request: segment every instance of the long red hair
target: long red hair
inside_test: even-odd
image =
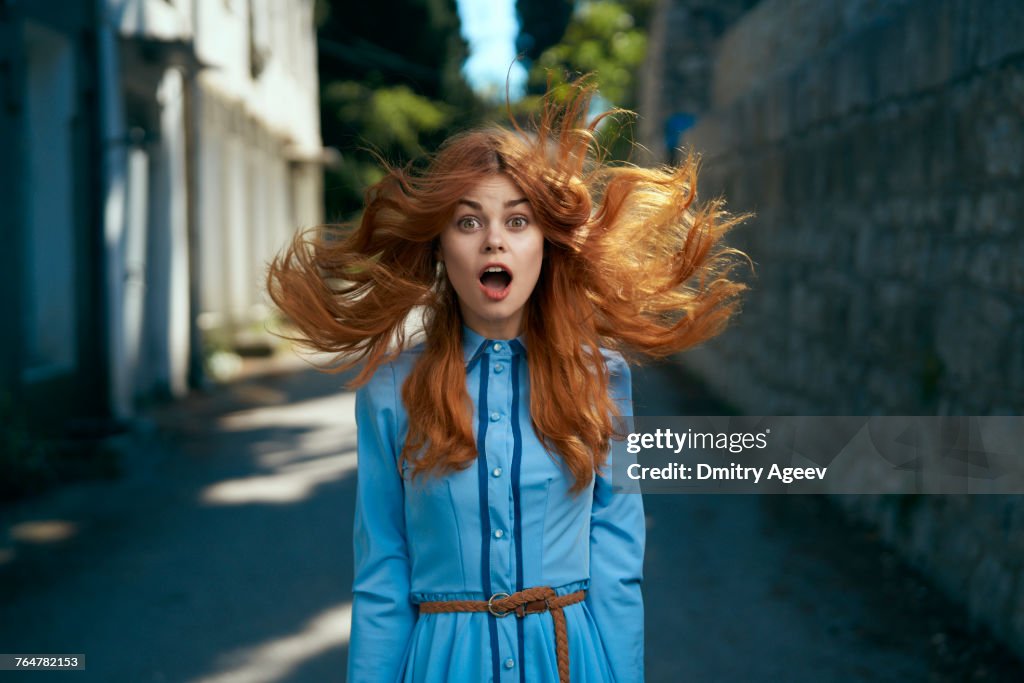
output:
[[[743,218],[727,215],[720,199],[697,205],[697,159],[692,154],[679,166],[653,169],[603,163],[598,156],[594,130],[602,117],[585,121],[594,87],[584,82],[562,104],[547,96],[529,131],[491,127],[458,134],[446,141],[426,164],[397,167],[385,164],[386,176],[366,191],[364,213],[356,226],[324,226],[297,235],[288,248],[269,265],[268,294],[299,331],[298,341],[311,349],[338,354],[337,372],[364,364],[350,386],[360,386],[406,346],[405,321],[415,308],[424,311],[424,349],[401,390],[408,417],[408,435],[399,459],[410,463],[413,475],[465,468],[477,458],[461,340],[462,320],[457,298],[437,258],[438,235],[451,219],[458,199],[488,174],[507,173],[528,199],[546,240],[541,275],[524,313],[533,428],[549,449],[560,456],[575,478],[573,493],[583,490],[604,464],[616,413],[600,348],[618,349],[628,358],[669,356],[718,334],[735,311],[744,285],[728,278],[741,253],[720,245],[720,238]]]

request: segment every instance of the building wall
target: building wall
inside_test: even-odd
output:
[[[29,20],[25,25],[27,68],[25,111],[25,126],[28,155],[26,167],[28,185],[39,189],[24,197],[26,206],[25,283],[25,365],[23,370],[25,381],[33,382],[57,375],[73,373],[76,365],[75,254],[76,233],[74,215],[74,121],[81,107],[76,95],[75,45],[72,38],[43,24]]]
[[[1015,188],[1022,172],[1021,73],[1016,57],[1024,39],[1001,27],[1014,21],[1015,3],[986,3],[987,10],[946,2],[877,5],[886,10],[848,25],[828,18],[845,12],[832,3],[761,3],[722,42],[713,80],[741,85],[715,86],[714,109],[684,139],[705,155],[704,181],[710,192],[722,190],[736,211],[756,211],[757,219],[735,233],[734,243],[747,250],[759,265],[745,309],[734,330],[705,351],[701,362],[721,369],[714,380],[743,407],[776,414],[808,414],[828,410],[844,414],[1015,414],[1024,409],[1024,340],[1022,206]],[[810,7],[818,8],[821,36],[807,42],[807,53],[782,56],[789,68],[774,69],[767,47],[757,59],[728,58],[730,51],[758,53],[763,36],[774,36],[761,23],[806,35]],[[789,23],[790,10],[801,16]]]
[[[258,329],[268,314],[262,291],[265,266],[304,219],[320,217],[319,166],[321,152],[312,0],[284,4],[265,0],[249,2],[195,2],[183,0],[109,0],[108,13],[120,45],[116,60],[126,99],[110,103],[123,108],[123,130],[113,136],[127,138],[133,159],[143,152],[148,162],[126,175],[129,217],[145,217],[146,260],[141,266],[124,262],[124,249],[112,255],[116,268],[135,269],[146,286],[144,313],[132,320],[123,315],[112,324],[124,343],[116,358],[143,358],[135,371],[124,370],[115,379],[123,411],[146,395],[181,394],[202,375],[203,358],[215,348],[231,347],[247,329]],[[115,303],[139,298],[127,285],[111,297]],[[295,198],[295,184],[312,189]],[[125,236],[140,232],[127,222]],[[131,166],[126,160],[116,159],[111,166]],[[317,170],[311,179],[304,170],[310,164]]]
[[[680,134],[708,111],[710,104],[714,58],[718,44],[728,28],[760,0],[658,0],[651,23],[647,57],[640,73],[639,104],[639,139],[653,162],[667,162],[675,159]]]
[[[0,343],[0,402],[58,425],[83,416],[129,418],[149,399],[178,396],[203,381],[204,360],[214,338],[230,346],[245,329],[260,329],[267,312],[262,293],[265,265],[297,228],[321,222],[322,193],[316,43],[312,0],[283,3],[272,0],[101,0],[86,2],[55,0],[45,3],[0,3],[0,145],[0,200],[4,204],[5,249],[0,261],[0,284],[8,295],[9,331]]]
[[[719,41],[711,77],[710,109],[682,139],[704,154],[701,196],[723,193],[735,211],[756,211],[757,217],[735,232],[730,242],[752,256],[757,268],[742,313],[727,333],[681,360],[749,414],[1022,414],[1024,408],[1024,207],[1019,190],[1024,161],[1024,5],[1008,0],[974,3],[955,0],[872,2],[764,0],[739,20]],[[840,496],[835,501],[855,515],[876,523],[887,540],[969,610],[974,625],[984,624],[1024,656],[1024,585],[1014,580],[1024,569],[1024,502],[1017,496]]]
[[[4,293],[5,332],[0,343],[0,412],[5,420],[13,414],[53,433],[60,433],[63,418],[74,411],[83,418],[97,415],[106,397],[101,379],[105,370],[101,339],[93,334],[92,322],[103,314],[99,292],[98,236],[95,231],[98,206],[95,168],[97,112],[95,106],[95,43],[89,30],[94,16],[87,3],[59,7],[53,3],[8,4],[0,8],[0,150],[0,199],[5,249],[0,264],[0,285]]]
[[[203,282],[200,299],[203,327],[214,335],[261,321],[268,314],[263,286],[266,265],[297,229],[322,222],[318,158],[321,154],[315,36],[311,1],[284,4],[263,0],[251,3],[202,3],[197,6],[195,42],[198,59],[208,66],[196,78],[197,107],[199,206]],[[310,178],[304,167],[312,163],[314,172]]]

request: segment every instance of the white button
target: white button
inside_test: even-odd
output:
[[[501,417],[501,416],[500,412],[495,411],[490,414],[490,419],[493,423],[494,422],[498,421]]]
[[[494,477],[500,477],[502,473],[502,469],[499,467],[497,467],[493,469],[492,474]]]
[[[495,538],[502,538],[503,536],[503,531],[500,529],[494,530],[494,534]]]
[[[505,660],[504,664],[505,668],[510,669],[514,667],[514,660],[511,658],[509,658]]]
[[[493,346],[493,350],[496,352],[500,352],[502,349],[502,345],[499,343],[495,343]]]
[[[499,374],[503,372],[504,367],[502,364],[498,363],[499,364],[495,364],[494,369],[495,373]]]

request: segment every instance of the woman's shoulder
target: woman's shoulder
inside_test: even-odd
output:
[[[403,383],[422,354],[424,346],[422,342],[413,346],[404,349],[398,354],[378,367],[365,386],[375,393],[387,390],[392,390],[396,387],[400,388]]]
[[[601,352],[609,374],[609,390],[612,397],[620,401],[630,401],[632,396],[632,382],[631,371],[628,363],[624,357],[619,351],[602,347]]]
[[[423,341],[402,349],[400,353],[388,363],[392,366],[396,378],[399,383],[403,382],[423,354],[425,346]]]
[[[614,376],[619,376],[624,375],[628,377],[630,372],[628,363],[623,355],[619,351],[601,346],[600,351],[604,359],[605,364],[610,373]]]

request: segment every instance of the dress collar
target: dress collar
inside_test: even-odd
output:
[[[507,356],[525,354],[525,334],[510,340],[498,340],[485,338],[464,324],[462,328],[462,334],[464,357],[468,371],[484,352]]]

